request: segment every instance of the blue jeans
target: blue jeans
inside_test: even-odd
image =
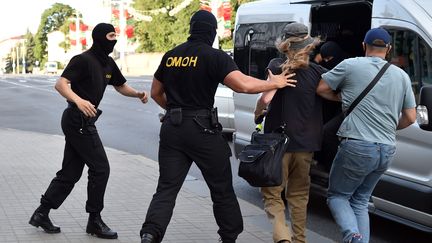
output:
[[[368,203],[372,192],[381,176],[388,168],[394,156],[396,148],[392,145],[369,142],[361,140],[343,139],[340,145],[331,169],[329,179],[328,197],[327,202],[332,214],[342,233],[343,238],[343,242],[350,242],[352,235],[359,232],[363,237],[361,242],[365,243],[369,242],[369,226]]]

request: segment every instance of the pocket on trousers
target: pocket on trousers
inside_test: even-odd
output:
[[[378,150],[378,146],[374,144],[366,144],[362,141],[358,140],[350,140],[345,142],[343,141],[340,146],[348,156],[357,157],[367,159],[372,159],[372,154],[376,154]]]
[[[360,150],[355,149],[349,146],[349,147],[343,145],[343,147],[340,152],[341,152],[340,156],[342,156],[342,160],[343,162],[342,166],[344,170],[344,174],[349,178],[353,180],[357,180],[364,177],[364,176],[368,171],[370,166],[374,165],[374,159],[369,150],[369,153],[365,150],[360,149]]]

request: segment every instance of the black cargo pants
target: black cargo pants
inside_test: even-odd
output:
[[[88,177],[86,210],[88,213],[93,212],[101,212],[104,206],[104,195],[110,171],[108,160],[103,146],[94,124],[97,118],[88,119],[75,107],[68,107],[63,113],[61,124],[66,140],[64,151],[64,156],[61,169],[56,173],[56,177],[52,180],[47,190],[41,199],[41,203],[51,208],[56,209],[60,206],[72,190],[76,182],[78,182],[82,174],[85,165],[88,165]]]
[[[199,167],[210,190],[211,196],[213,203],[213,211],[216,222],[219,227],[218,233],[224,242],[235,242],[236,238],[243,230],[243,224],[242,217],[238,202],[232,186],[232,175],[230,161],[231,151],[227,143],[219,132],[212,134],[205,132],[203,128],[191,117],[184,117],[181,125],[173,125],[169,116],[167,116],[161,127],[160,134],[159,159],[159,178],[156,192],[153,197],[147,212],[146,218],[141,230],[141,235],[144,233],[149,233],[156,237],[157,242],[161,242],[163,238],[168,225],[172,216],[177,195],[193,162]],[[197,119],[201,125],[210,127],[210,117],[198,117]]]

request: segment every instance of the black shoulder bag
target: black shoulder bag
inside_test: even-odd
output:
[[[285,132],[285,124],[270,133],[259,133],[259,130],[252,133],[250,144],[245,146],[238,156],[240,162],[239,167],[238,175],[247,181],[251,186],[258,187],[268,187],[281,185],[283,180],[282,169],[282,159],[286,151],[289,141],[289,139]],[[284,110],[284,106],[282,102],[282,113]]]
[[[247,181],[251,186],[258,187],[268,187],[281,185],[283,180],[282,175],[282,159],[286,150],[289,140],[288,136],[283,132],[262,133],[254,132],[251,138],[251,144],[245,146],[238,156],[240,161],[238,175]]]

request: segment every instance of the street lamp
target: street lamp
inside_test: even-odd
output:
[[[25,74],[26,72],[26,58],[25,60],[26,52],[26,48],[25,44],[26,40],[24,39],[23,41],[21,51],[22,49],[22,56],[23,60],[22,63],[23,65],[22,74]]]
[[[15,74],[16,62],[16,58],[15,47],[13,47],[12,50],[11,54],[12,58],[12,73]]]

